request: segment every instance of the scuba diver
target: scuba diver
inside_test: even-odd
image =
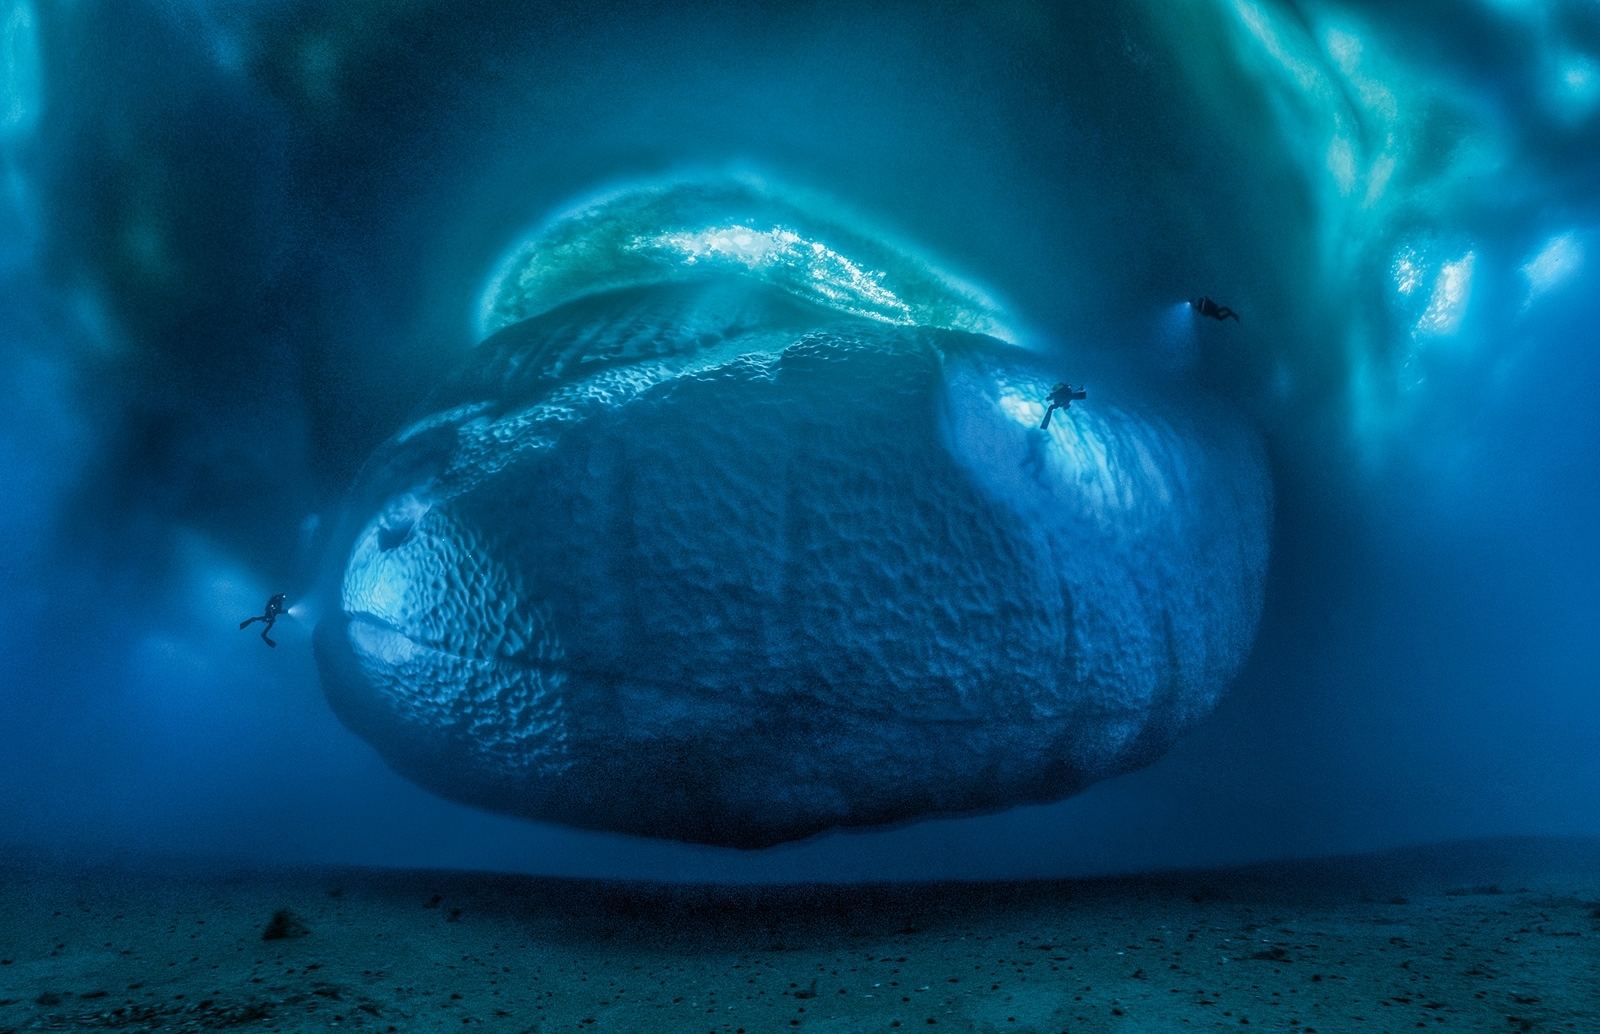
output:
[[[1190,299],[1190,305],[1203,317],[1210,317],[1222,322],[1229,318],[1239,322],[1239,315],[1228,307],[1219,304],[1208,297],[1202,297],[1195,299]]]
[[[269,647],[276,647],[276,643],[268,637],[267,632],[271,630],[277,617],[287,612],[285,604],[287,594],[276,594],[267,601],[264,615],[252,617],[240,623],[239,628],[243,630],[255,621],[265,621],[265,628],[260,632],[261,637]]]
[[[1048,405],[1040,426],[1041,430],[1048,429],[1053,412],[1058,408],[1067,410],[1073,400],[1082,400],[1086,398],[1086,391],[1081,388],[1074,389],[1071,385],[1062,382],[1056,384],[1052,389],[1047,399]]]

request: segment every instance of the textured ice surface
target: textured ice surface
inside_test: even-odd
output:
[[[428,409],[372,457],[355,492],[359,516],[335,614],[318,628],[318,654],[330,700],[342,718],[408,776],[448,796],[509,813],[611,830],[746,847],[770,844],[831,828],[1050,800],[1152,759],[1211,708],[1247,652],[1258,616],[1270,521],[1270,489],[1254,439],[1222,408],[1162,406],[1101,391],[1038,429],[1054,372],[1029,352],[990,337],[852,313],[766,279],[707,269],[704,275],[605,291],[506,327],[479,346]]]
[[[675,180],[601,195],[552,221],[515,248],[503,262],[481,304],[480,329],[486,335],[577,298],[619,288],[659,282],[682,282],[720,273],[762,283],[837,312],[893,324],[932,326],[976,332],[1014,341],[1015,335],[1004,313],[982,291],[934,267],[909,250],[864,229],[825,199],[794,192],[748,177]]]

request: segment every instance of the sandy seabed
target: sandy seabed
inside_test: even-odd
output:
[[[1376,855],[1113,879],[1032,882],[785,886],[686,886],[381,869],[228,869],[171,863],[88,865],[13,853],[0,857],[0,1033],[40,1030],[436,1031],[579,1032],[983,1031],[988,1032],[1165,1031],[1200,1028],[1384,1032],[1427,1030],[1600,1032],[1600,841],[1528,839],[1472,842]]]

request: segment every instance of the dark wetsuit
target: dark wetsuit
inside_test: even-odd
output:
[[[261,633],[261,637],[269,647],[275,647],[276,643],[268,637],[267,632],[271,630],[277,617],[286,612],[285,602],[287,594],[278,594],[271,597],[267,603],[264,615],[250,618],[240,623],[239,628],[242,630],[257,621],[265,621],[265,627]]]
[[[1069,408],[1072,401],[1086,399],[1086,392],[1082,389],[1075,389],[1066,383],[1058,383],[1054,387],[1047,399],[1048,405],[1039,429],[1048,429],[1053,412],[1058,408],[1063,409]]]
[[[1239,322],[1239,315],[1227,306],[1223,306],[1208,297],[1201,297],[1190,301],[1191,306],[1202,316],[1213,318],[1221,322],[1229,318]]]

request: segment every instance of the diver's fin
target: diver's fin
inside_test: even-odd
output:
[[[1042,430],[1046,430],[1048,429],[1053,412],[1056,407],[1052,406],[1048,407],[1042,421],[1040,428]]]

